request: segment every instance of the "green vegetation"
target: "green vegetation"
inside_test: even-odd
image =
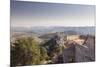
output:
[[[37,42],[32,38],[28,37],[22,37],[24,38],[20,38],[15,41],[15,43],[13,43],[13,47],[11,44],[11,64],[12,66],[17,65],[24,65],[39,64],[43,64],[43,61],[46,61],[48,59],[47,50],[43,47]]]
[[[21,65],[19,66],[23,65],[21,66],[26,65],[34,65],[45,64],[54,63],[53,60],[53,59],[55,56],[59,56],[61,53],[62,55],[63,47],[59,46],[56,41],[55,39],[52,39],[44,43],[45,44],[37,42],[34,38],[28,37],[19,37],[21,38],[17,38],[14,43],[11,43],[11,66],[16,66],[14,65],[18,66]]]

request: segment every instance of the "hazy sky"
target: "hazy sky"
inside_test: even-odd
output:
[[[94,26],[95,24],[95,6],[93,5],[83,5],[67,4],[48,3],[32,2],[16,1],[11,1],[11,26],[18,27],[24,27],[39,26]]]

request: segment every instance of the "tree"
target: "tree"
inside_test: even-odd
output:
[[[40,49],[41,57],[40,55],[40,60],[46,60],[50,57],[48,57],[46,48],[45,48],[41,46]]]
[[[34,40],[33,38],[29,37],[22,37],[24,38],[19,38],[15,41],[16,42],[12,44],[15,46],[11,46],[11,66],[20,65],[27,65],[36,64],[40,64],[40,58],[41,54],[40,56],[40,50],[39,43]]]

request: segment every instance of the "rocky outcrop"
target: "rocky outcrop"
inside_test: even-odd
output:
[[[88,36],[86,40],[83,45],[81,45],[77,43],[73,43],[67,44],[70,46],[68,48],[64,49],[63,53],[63,57],[64,63],[77,62],[84,62],[95,61],[95,38],[92,36]]]
[[[70,37],[74,39],[70,40],[66,39],[68,40],[64,40],[64,37],[61,33],[56,35],[47,42],[45,44],[46,47],[50,56],[52,55],[52,62],[55,63],[65,63],[80,62],[84,62],[95,61],[95,40],[94,36],[87,36],[89,35],[85,36],[87,35],[81,36],[77,36],[77,38],[74,34],[74,37],[76,38]],[[57,50],[60,48],[62,48],[64,49],[60,49],[61,50],[59,51],[55,51]],[[63,52],[59,52],[61,51],[62,51]]]

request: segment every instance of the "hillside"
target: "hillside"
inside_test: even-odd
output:
[[[12,53],[11,54],[12,58],[15,58],[13,59],[15,60],[11,59],[13,61],[15,62],[12,62],[12,66],[13,64],[18,65],[26,65],[35,64],[33,65],[38,64],[48,64],[65,63],[82,62],[86,62],[95,61],[95,34],[94,36],[95,32],[94,27],[93,28],[89,27],[91,28],[86,27],[88,28],[80,28],[82,27],[75,28],[77,27],[69,28],[64,28],[60,27],[62,28],[55,27],[54,29],[54,26],[51,30],[51,28],[42,29],[38,28],[38,31],[36,27],[37,32],[33,29],[29,31],[29,29],[27,32],[27,28],[25,31],[21,29],[20,30],[20,31],[17,30],[11,31],[11,52],[14,52]],[[22,58],[24,58],[22,59],[20,59],[19,56]],[[25,57],[22,56],[26,55],[25,56]],[[60,31],[62,32],[57,32]],[[25,60],[24,62],[23,59]],[[39,31],[40,30],[42,31]],[[35,57],[37,58],[34,58]]]

